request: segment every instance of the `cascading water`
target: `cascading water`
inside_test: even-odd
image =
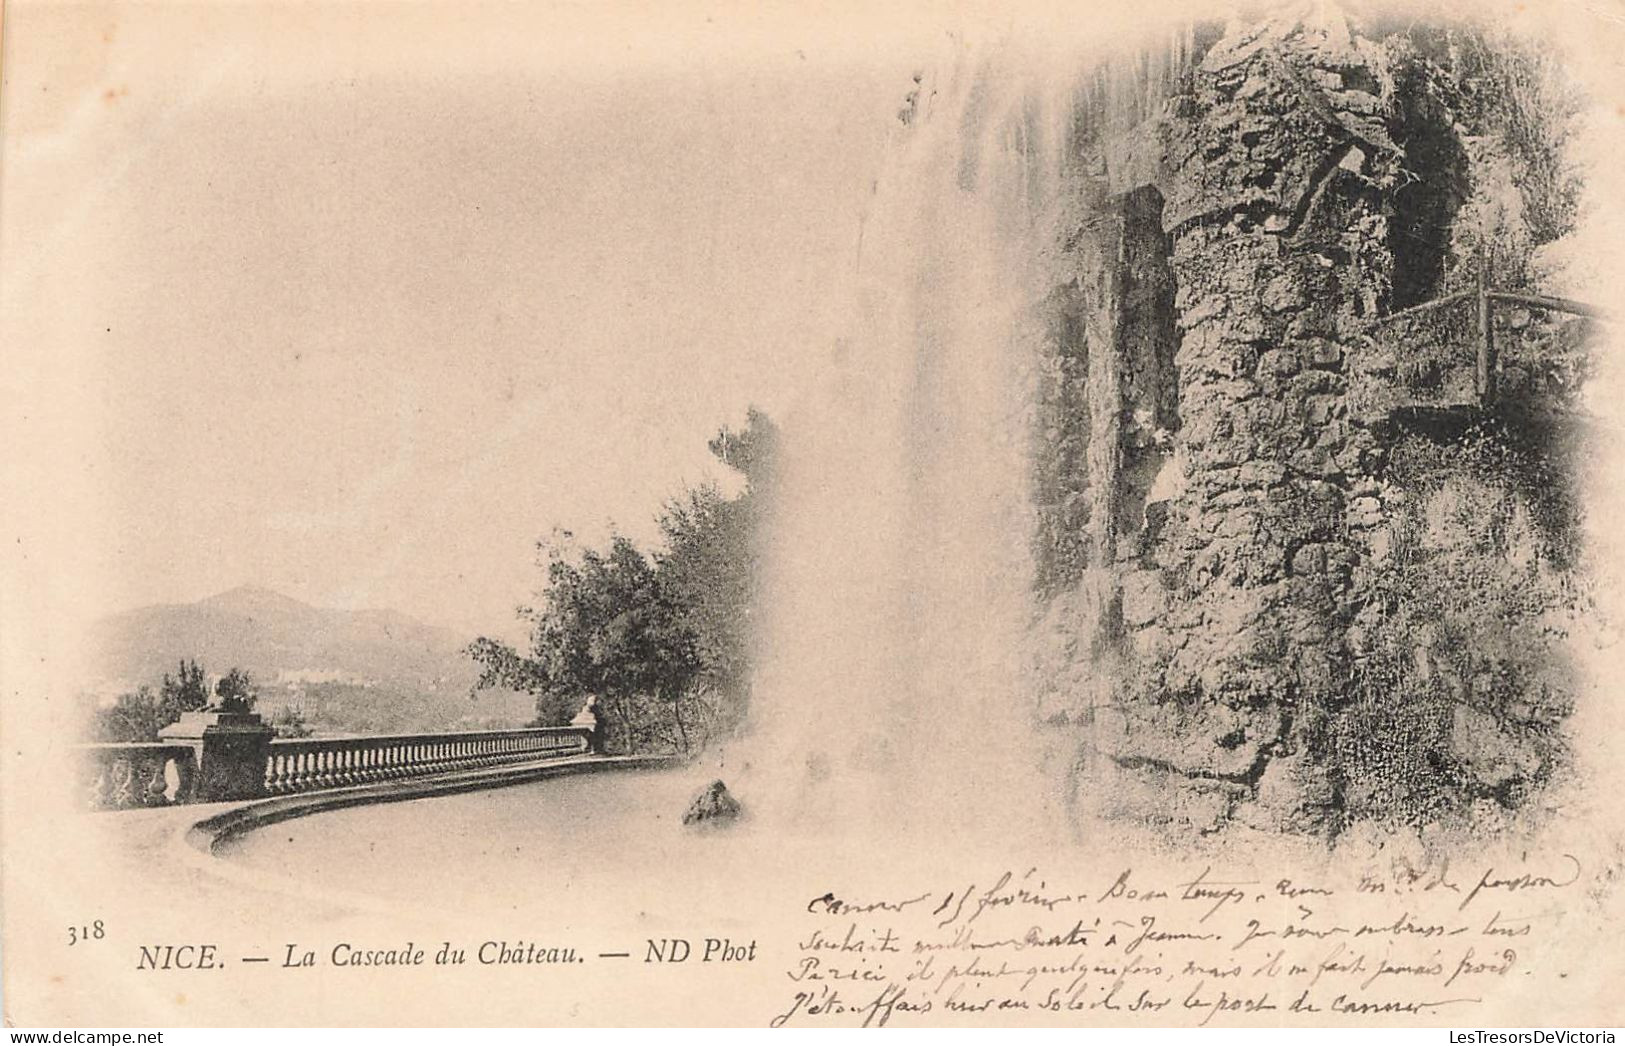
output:
[[[1144,63],[1131,76],[1108,75],[1072,53],[1063,57],[1007,39],[988,49],[957,43],[941,74],[922,74],[901,121],[891,166],[877,183],[858,250],[858,317],[834,356],[827,382],[787,424],[781,489],[767,560],[761,662],[754,685],[755,733],[741,759],[749,764],[745,802],[848,832],[933,829],[1057,832],[1061,780],[1040,754],[1029,642],[1034,609],[1032,460],[1035,369],[1053,327],[1045,307],[1055,285],[1071,279],[1058,244],[1079,219],[1083,180],[1071,148],[1080,123],[1136,120],[1179,59]]]
[[[861,232],[856,316],[822,386],[784,426],[784,462],[764,581],[752,749],[736,755],[763,780],[739,782],[745,805],[847,833],[952,830],[956,845],[1085,831],[1096,818],[1204,836],[1231,826],[1334,835],[1365,818],[1413,820],[1470,810],[1485,793],[1514,810],[1561,758],[1533,719],[1504,760],[1502,721],[1528,716],[1528,692],[1564,692],[1562,652],[1543,654],[1481,720],[1453,709],[1494,691],[1488,674],[1448,681],[1415,652],[1432,641],[1403,624],[1416,558],[1396,553],[1431,482],[1394,468],[1428,410],[1483,411],[1490,389],[1435,403],[1409,375],[1411,346],[1374,341],[1373,321],[1392,305],[1395,272],[1433,294],[1484,278],[1466,245],[1505,225],[1484,192],[1530,132],[1522,115],[1465,107],[1461,123],[1418,114],[1455,112],[1484,71],[1445,37],[1353,23],[1332,4],[1304,4],[1133,52],[1112,32],[1113,61],[1093,62],[1071,35],[1006,34],[992,47],[959,43],[939,74],[920,76]],[[1464,165],[1477,172],[1476,202],[1442,227],[1406,188]],[[1453,706],[1391,700],[1407,686]],[[1529,184],[1548,211],[1564,214],[1561,196]],[[1519,627],[1534,649],[1544,642],[1533,614]],[[1544,360],[1567,352],[1555,342],[1529,350]],[[1501,504],[1529,496],[1498,480]],[[1484,576],[1475,563],[1449,600]],[[1413,87],[1430,99],[1417,108],[1399,101]]]

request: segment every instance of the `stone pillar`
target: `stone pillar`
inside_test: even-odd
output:
[[[605,748],[604,744],[607,723],[599,708],[596,696],[590,696],[582,708],[571,721],[569,725],[573,727],[585,727],[591,731],[588,738],[588,753],[604,754]]]
[[[194,802],[206,802],[260,798],[264,795],[267,760],[275,730],[264,723],[258,714],[211,711],[185,712],[180,719],[159,731],[161,739],[191,745],[195,752],[197,772]]]
[[[1386,291],[1388,269],[1382,196],[1397,170],[1399,151],[1385,132],[1382,78],[1365,50],[1335,17],[1319,26],[1263,24],[1237,31],[1214,46],[1199,65],[1168,129],[1163,227],[1170,236],[1176,297],[1180,483],[1168,506],[1168,523],[1148,555],[1167,591],[1166,645],[1123,694],[1123,734],[1112,755],[1118,767],[1140,777],[1144,801],[1203,830],[1234,817],[1279,828],[1315,831],[1336,828],[1338,793],[1329,719],[1348,689],[1344,643],[1351,569],[1359,554],[1343,524],[1350,487],[1368,468],[1375,441],[1348,419],[1343,363],[1347,347]]]

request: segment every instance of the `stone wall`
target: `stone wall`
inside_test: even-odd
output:
[[[1483,256],[1468,257],[1453,223],[1489,209],[1494,179],[1472,155],[1512,155],[1489,140],[1496,128],[1449,91],[1451,67],[1409,37],[1368,40],[1335,16],[1317,25],[1262,23],[1232,31],[1202,52],[1162,114],[1137,127],[1080,135],[1079,220],[1061,233],[1072,275],[1046,302],[1052,328],[1040,400],[1038,561],[1047,635],[1068,637],[1040,709],[1043,718],[1083,732],[1079,799],[1100,812],[1207,832],[1234,820],[1270,829],[1332,834],[1361,819],[1429,820],[1486,800],[1509,808],[1545,779],[1561,757],[1560,726],[1572,689],[1559,646],[1530,640],[1573,602],[1563,550],[1572,544],[1573,503],[1539,508],[1506,466],[1462,446],[1463,431],[1408,428],[1370,404],[1372,388],[1398,382],[1412,343],[1374,349],[1370,325],[1380,314],[1444,292]],[[1415,568],[1423,559],[1477,598],[1511,600],[1516,583],[1535,586],[1534,603],[1493,626],[1454,615],[1450,643],[1498,652],[1502,683],[1485,683],[1481,670],[1420,669],[1441,636],[1415,636]],[[1564,470],[1527,401],[1517,414],[1472,419],[1478,448],[1520,445],[1521,464]],[[1507,523],[1492,536],[1426,521],[1466,507]],[[1510,548],[1528,551],[1523,572],[1500,570]],[[1459,198],[1436,189],[1476,175]]]

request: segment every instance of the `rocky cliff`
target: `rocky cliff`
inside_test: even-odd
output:
[[[1542,251],[1572,229],[1577,183],[1561,152],[1572,102],[1544,56],[1465,28],[1387,32],[1332,16],[1313,22],[1287,18],[1200,34],[1165,99],[1137,121],[1075,120],[1068,208],[1057,234],[1058,281],[1047,296],[1033,485],[1045,687],[1039,717],[1077,741],[1076,798],[1099,813],[1207,832],[1237,821],[1273,830],[1333,834],[1355,823],[1477,823],[1519,811],[1564,765],[1563,723],[1576,690],[1563,639],[1580,608],[1574,411],[1590,320],[1549,293]]]

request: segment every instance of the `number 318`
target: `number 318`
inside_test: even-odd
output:
[[[103,921],[98,919],[88,926],[68,926],[69,942],[70,946],[86,940],[97,940],[105,938],[105,930]]]

